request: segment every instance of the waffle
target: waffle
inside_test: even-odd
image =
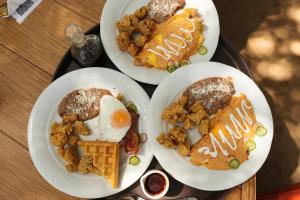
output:
[[[100,170],[101,174],[102,175],[110,182],[113,188],[115,188],[118,186],[119,164],[119,143],[108,142],[100,141],[79,141],[78,143],[83,150],[85,155],[92,155],[93,157],[93,165]]]

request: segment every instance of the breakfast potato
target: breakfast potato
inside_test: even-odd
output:
[[[141,21],[137,24],[139,25],[137,26],[139,31],[144,35],[150,35],[152,31],[154,28],[155,24],[153,20],[149,19],[146,19]]]
[[[184,144],[183,143],[179,143],[177,149],[178,153],[183,156],[185,157],[189,155],[190,151],[190,148]]]
[[[58,147],[63,147],[68,141],[68,135],[66,133],[58,132],[54,132],[56,133],[51,133],[50,138],[51,143],[55,146]]]
[[[87,173],[91,171],[92,171],[93,165],[93,157],[89,155],[83,155],[80,159],[78,166],[78,170],[83,173]]]
[[[76,146],[77,145],[77,141],[81,140],[79,139],[81,138],[77,135],[72,134],[72,135],[69,136],[69,138],[68,143],[72,146]]]
[[[63,118],[63,123],[66,124],[74,122],[78,120],[78,115],[75,113],[72,113],[68,114],[64,114],[62,118]]]
[[[74,164],[78,162],[78,154],[76,148],[72,146],[68,146],[65,150],[64,152],[63,159],[68,163],[72,163]]]
[[[187,135],[187,133],[185,129],[181,127],[177,126],[173,127],[173,128],[169,130],[169,137],[177,144],[185,142]]]
[[[204,135],[208,134],[209,126],[209,120],[202,120],[199,126],[198,127],[198,132],[202,134],[203,135]]]
[[[148,13],[149,8],[147,7],[149,6],[144,6],[135,11],[133,15],[137,17],[138,19],[142,19],[146,17]]]
[[[89,131],[88,127],[81,121],[76,121],[74,125],[75,127],[75,132],[78,134],[85,135],[89,135],[90,132]]]
[[[120,49],[124,51],[126,51],[131,42],[130,39],[130,34],[127,32],[122,32],[118,35],[117,39],[117,43]]]

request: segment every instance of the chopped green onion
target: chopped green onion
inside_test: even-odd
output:
[[[171,73],[175,71],[177,69],[176,66],[172,65],[170,66],[168,66],[167,69],[168,72]]]
[[[256,147],[256,143],[252,140],[247,140],[245,144],[247,150],[249,151],[253,151]]]
[[[130,101],[126,103],[126,108],[136,113],[138,113],[138,112],[137,108],[133,102]]]
[[[140,161],[140,158],[137,156],[131,156],[129,159],[129,164],[136,166],[139,165]]]
[[[267,133],[267,129],[265,127],[261,126],[260,126],[256,129],[255,134],[261,137],[266,135]]]
[[[240,161],[236,158],[235,158],[229,161],[229,167],[232,169],[237,169],[240,165]]]
[[[200,46],[198,50],[198,53],[201,55],[206,55],[208,51],[208,49],[204,46]]]

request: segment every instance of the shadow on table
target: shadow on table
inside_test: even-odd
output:
[[[273,140],[270,152],[268,157],[266,161],[262,167],[257,174],[257,192],[258,194],[262,192],[265,193],[284,186],[292,184],[291,176],[294,172],[298,165],[299,152],[297,146],[295,142],[292,138],[285,124],[276,111],[274,103],[271,97],[267,92],[262,89],[263,92],[266,97],[271,109],[273,117],[274,125],[274,133]]]
[[[218,0],[214,0],[214,3],[217,9],[219,15],[220,25],[221,31],[228,40],[239,50],[243,49],[245,46],[248,38],[251,33],[265,20],[266,16],[274,14],[280,12],[280,7],[279,0]]]

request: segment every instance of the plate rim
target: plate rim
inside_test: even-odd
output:
[[[147,131],[147,116],[148,108],[150,101],[149,95],[146,92],[143,87],[130,77],[123,73],[109,68],[103,67],[89,67],[87,68],[83,68],[68,72],[54,80],[43,90],[36,100],[31,110],[27,125],[27,137],[26,137],[28,145],[29,154],[34,166],[37,171],[43,178],[46,182],[59,191],[71,196],[75,197],[84,198],[103,198],[111,196],[118,194],[122,192],[134,184],[146,171],[150,165],[153,160],[154,156],[150,143],[147,144],[148,148],[149,156],[149,160],[145,163],[145,168],[141,174],[137,179],[133,181],[125,187],[113,193],[104,196],[99,195],[95,196],[88,195],[85,192],[84,195],[75,195],[69,192],[64,191],[63,189],[54,184],[47,177],[40,169],[37,159],[36,160],[34,150],[32,144],[32,132],[34,116],[37,111],[37,107],[39,103],[40,99],[44,94],[50,87],[55,87],[56,83],[77,73],[82,73],[85,71],[93,71],[95,70],[99,72],[104,71],[108,71],[119,75],[128,80],[132,82],[142,89],[145,96],[149,100],[147,108],[145,115],[145,131]]]
[[[167,78],[163,80],[154,92],[152,97],[150,101],[149,107],[147,115],[148,120],[147,123],[148,123],[147,128],[147,134],[148,132],[150,138],[150,142],[154,155],[163,169],[167,171],[173,178],[182,183],[189,186],[200,190],[211,191],[216,191],[225,190],[236,186],[241,184],[246,181],[258,172],[266,161],[269,155],[271,148],[273,140],[274,134],[274,122],[271,108],[265,96],[253,79],[252,79],[241,71],[235,68],[225,64],[217,62],[207,61],[208,62],[204,62],[200,63],[204,66],[208,63],[212,64],[221,65],[225,68],[229,68],[240,73],[252,82],[254,83],[258,90],[257,91],[261,94],[268,106],[267,108],[269,112],[270,116],[271,125],[270,127],[272,131],[272,133],[270,136],[270,143],[268,144],[268,148],[266,151],[265,158],[264,158],[262,163],[259,164],[257,170],[252,171],[251,175],[246,179],[237,183],[233,184],[235,185],[219,188],[214,188],[212,189],[200,187],[193,184],[188,183],[182,181],[182,178],[173,174],[170,169],[166,168],[164,163],[160,159],[161,156],[157,156],[157,152],[154,150],[155,144],[154,146],[155,139],[153,139],[151,128],[151,122],[152,120],[150,116],[153,112],[152,110],[153,104],[153,99],[157,96],[161,89],[159,89],[171,79],[176,78],[176,74],[183,73],[185,73],[181,71],[191,71],[196,69],[197,67],[197,63],[194,63],[184,68],[181,68],[172,73],[173,74],[167,77]],[[199,166],[195,166],[191,164],[194,168]],[[219,170],[215,170],[213,171],[217,171]]]
[[[145,79],[141,78],[133,72],[129,72],[132,70],[127,68],[130,66],[123,67],[123,64],[122,64],[114,53],[110,53],[111,51],[111,45],[110,47],[108,43],[109,42],[103,41],[108,39],[107,35],[103,28],[101,28],[101,25],[106,24],[105,17],[106,16],[112,16],[108,14],[107,15],[108,9],[108,8],[113,1],[118,1],[116,0],[115,0],[106,1],[101,14],[100,17],[100,34],[102,42],[103,47],[106,52],[108,57],[119,70],[125,74],[129,76],[135,80],[140,82],[149,84],[153,85],[157,85],[165,78],[169,75],[167,71],[165,71],[157,69],[148,68],[144,66],[135,66],[133,62],[132,61],[132,66],[129,67],[136,67],[140,68],[143,67],[142,70],[146,70],[142,73],[159,73],[161,77],[157,77],[150,79]],[[192,63],[206,62],[212,59],[216,50],[218,46],[220,34],[220,22],[218,12],[214,3],[213,0],[205,0],[206,2],[210,4],[211,7],[215,13],[216,19],[215,17],[215,21],[217,25],[216,30],[213,32],[217,32],[217,37],[215,38],[216,42],[214,43],[215,45],[211,48],[212,52],[212,54],[208,57],[207,61],[200,61],[194,62]],[[124,6],[126,2],[127,5],[130,0],[126,0],[120,7],[124,7]],[[124,8],[121,8],[121,12],[122,10]],[[123,52],[121,53],[125,53],[127,52]],[[118,51],[120,51],[119,48]],[[119,12],[118,15],[120,14]]]

